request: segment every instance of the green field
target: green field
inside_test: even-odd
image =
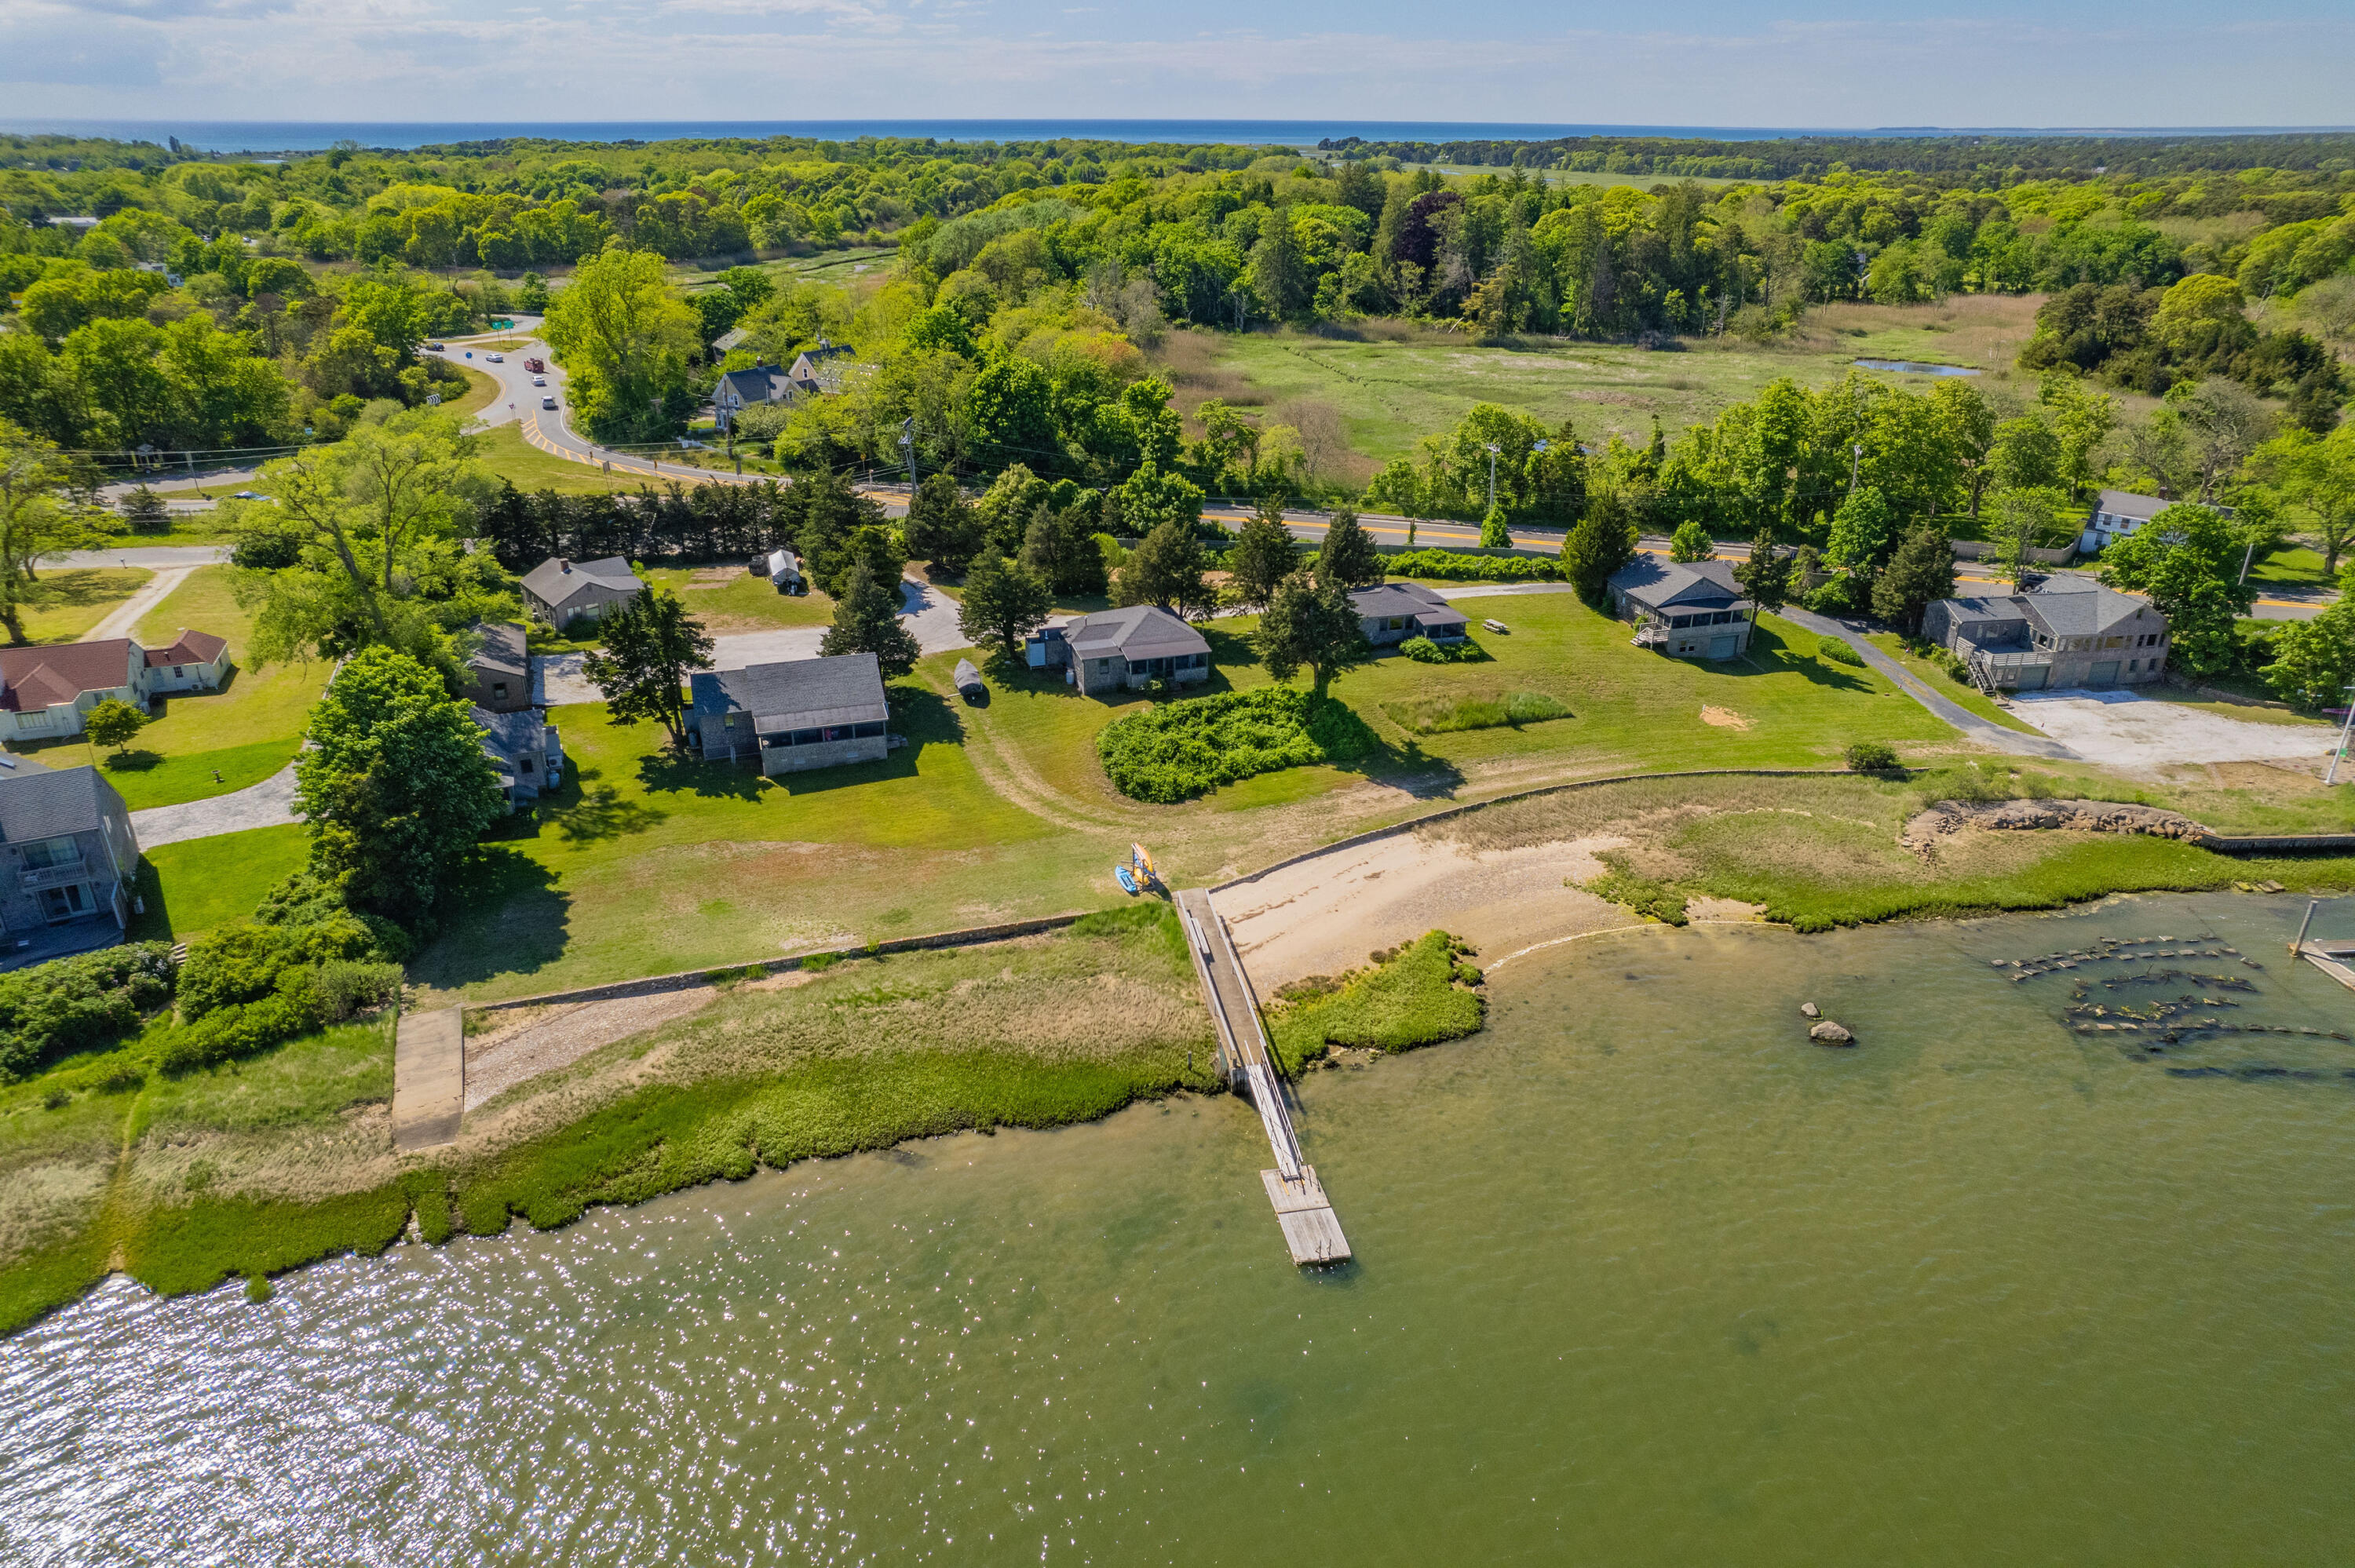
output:
[[[80,641],[115,609],[154,577],[154,572],[141,568],[44,568],[24,596],[22,614],[27,643],[69,643]]]
[[[216,928],[247,919],[270,889],[305,863],[308,844],[306,830],[299,824],[287,824],[166,844],[145,850],[140,893],[148,908],[134,917],[131,938],[187,940]]]
[[[781,595],[767,578],[733,565],[720,567],[641,568],[641,579],[677,593],[687,609],[714,635],[789,627],[831,625],[835,602],[815,589],[800,596]]]
[[[1904,667],[1932,691],[1945,696],[1973,714],[2004,728],[2029,734],[2042,734],[1991,701],[1975,684],[1955,682],[1944,670],[1907,651],[1898,633],[1870,633],[1870,643]]]
[[[608,477],[596,467],[561,459],[530,445],[524,440],[519,424],[506,423],[480,433],[478,453],[484,467],[495,476],[505,478],[521,491],[552,490],[559,493],[597,493],[634,491],[643,484],[652,486],[657,482],[647,475],[616,472]]]
[[[1376,463],[1413,452],[1422,438],[1448,430],[1477,402],[1495,403],[1553,425],[1569,418],[1588,440],[1616,431],[1632,440],[1646,440],[1655,416],[1671,435],[1785,376],[1813,387],[1836,382],[1861,356],[1977,366],[1989,383],[2009,378],[2011,360],[2031,330],[2036,299],[1973,295],[1930,307],[1843,305],[1812,311],[1791,342],[1759,348],[1727,339],[1688,339],[1675,351],[1648,351],[1630,344],[1529,338],[1507,346],[1478,345],[1457,334],[1391,323],[1367,323],[1354,337],[1276,330],[1233,335],[1173,333],[1162,355],[1188,414],[1209,396],[1261,406],[1270,419],[1300,427],[1320,472],[1361,481]],[[1919,388],[1927,376],[1868,372],[1880,379]],[[1348,452],[1319,452],[1320,441],[1347,444]]]

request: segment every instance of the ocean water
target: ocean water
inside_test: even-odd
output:
[[[2355,996],[2281,954],[2302,903],[2165,896],[2070,915],[1796,937],[1758,928],[1657,929],[1572,943],[1505,966],[1482,1036],[1305,1082],[1302,1129],[1359,1256],[1348,1268],[1305,1274],[1289,1265],[1256,1175],[1267,1153],[1246,1107],[1187,1100],[1053,1133],[959,1137],[692,1192],[556,1231],[412,1247],[293,1274],[259,1306],[232,1287],[171,1303],[116,1283],[0,1348],[0,1560],[50,1564],[1237,1563],[2307,1564],[2343,1561],[2355,1532]],[[2134,954],[2239,948],[2237,957],[2099,959],[2017,980],[2004,960],[2094,950],[2104,938],[2150,938]],[[2183,995],[2233,1031],[2196,1037],[2098,1027]],[[1856,1030],[1852,1051],[1806,1044],[1803,1000]]]
[[[1987,130],[1966,132],[1936,128],[1826,129],[1692,126],[1264,120],[864,120],[772,122],[332,122],[95,120],[0,117],[0,133],[67,135],[163,143],[169,135],[204,152],[319,152],[348,140],[368,148],[404,150],[423,146],[518,137],[588,142],[789,136],[847,140],[862,136],[924,138],[967,142],[1080,139],[1133,143],[1216,143],[1313,146],[1320,140],[1356,136],[1370,141],[1526,140],[1577,136],[1635,136],[1746,141],[1806,136],[1938,136],[1963,133],[1987,134],[2139,136],[2186,133],[2164,129]]]

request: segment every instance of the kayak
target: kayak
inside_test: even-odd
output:
[[[1139,884],[1128,866],[1124,865],[1115,865],[1115,874],[1124,892],[1134,895],[1140,891]]]
[[[1155,870],[1148,853],[1141,843],[1132,843],[1133,865],[1146,877],[1150,878],[1155,875]]]

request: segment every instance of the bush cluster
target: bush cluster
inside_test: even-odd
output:
[[[1100,733],[1096,746],[1108,776],[1121,793],[1140,800],[1171,803],[1191,799],[1220,786],[1281,768],[1356,759],[1376,748],[1380,741],[1361,718],[1339,702],[1284,686],[1167,702],[1114,721]]]
[[[0,978],[0,1080],[28,1076],[66,1052],[110,1042],[137,1030],[142,1016],[162,1007],[172,996],[174,968],[169,943],[150,942],[126,945],[46,962]]]
[[[1444,930],[1434,930],[1402,947],[1374,953],[1375,969],[1341,977],[1337,983],[1321,976],[1319,988],[1302,987],[1284,993],[1267,1020],[1280,1066],[1289,1075],[1325,1054],[1331,1045],[1368,1047],[1394,1052],[1458,1038],[1476,1032],[1485,1022],[1486,1000],[1472,989],[1482,978],[1477,968],[1460,961],[1473,950]]]
[[[1571,709],[1551,695],[1536,691],[1518,690],[1496,695],[1426,699],[1412,702],[1394,702],[1382,705],[1384,713],[1401,726],[1417,734],[1437,734],[1528,724],[1572,716]]]
[[[1681,927],[1689,923],[1687,895],[1671,885],[1636,872],[1625,855],[1619,852],[1605,852],[1601,857],[1607,868],[1605,874],[1582,885],[1585,891],[1628,909],[1632,914]]]
[[[1819,640],[1816,656],[1822,662],[1851,668],[1862,668],[1866,664],[1862,655],[1843,640],[1833,637],[1824,637]]]
[[[1457,642],[1441,644],[1427,637],[1417,636],[1404,641],[1398,645],[1400,652],[1409,659],[1418,662],[1435,664],[1484,662],[1489,658],[1485,649],[1468,638]]]
[[[1538,582],[1563,580],[1555,559],[1425,548],[1383,556],[1381,565],[1390,575],[1448,581]]]
[[[398,999],[403,971],[390,958],[402,950],[406,939],[386,923],[346,909],[332,889],[300,872],[266,897],[257,913],[261,924],[232,926],[193,944],[177,977],[179,1026],[165,1037],[157,1052],[158,1066],[179,1074],[251,1054],[303,1033],[387,1005]]]
[[[1876,772],[1891,770],[1898,766],[1897,755],[1886,743],[1869,741],[1853,744],[1846,751],[1846,762],[1850,770],[1859,772]]]

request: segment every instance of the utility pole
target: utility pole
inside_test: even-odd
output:
[[[1486,446],[1488,457],[1487,510],[1494,511],[1496,504],[1496,464],[1500,450],[1497,444],[1490,443]]]
[[[2355,683],[2342,688],[2342,694],[2350,699],[2339,744],[2334,752],[2323,783],[2328,786],[2335,782],[2335,773],[2348,748],[2350,730],[2355,730]]]
[[[913,415],[903,419],[899,438],[899,444],[902,451],[910,479],[912,501],[914,489],[920,482],[916,461],[913,432]]]
[[[1852,496],[1859,479],[1860,458],[1863,448],[1861,442],[1854,442],[1851,447],[1852,460],[1849,493]]]

